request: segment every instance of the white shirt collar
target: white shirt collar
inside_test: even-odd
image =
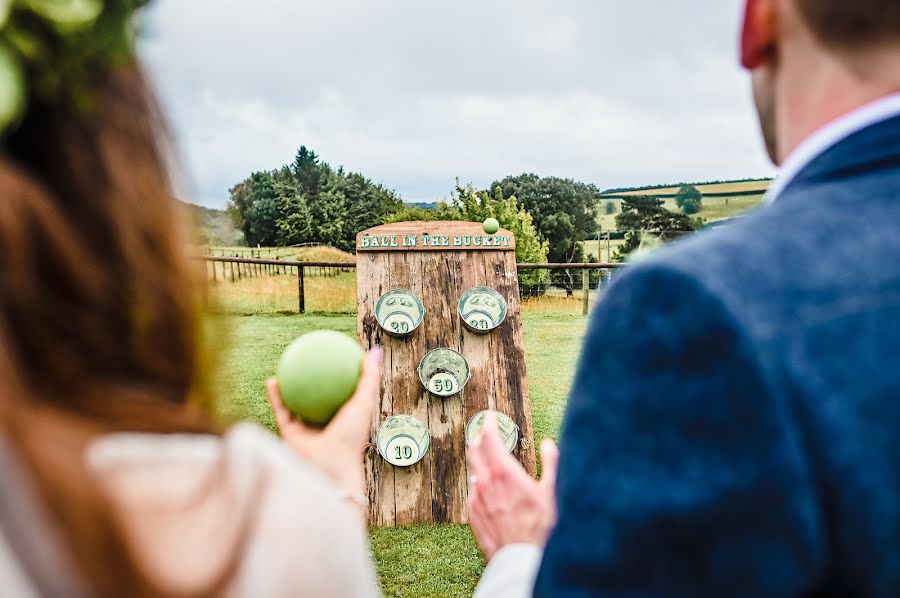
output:
[[[776,200],[790,183],[815,159],[829,149],[853,134],[881,121],[900,115],[900,93],[895,93],[876,100],[842,116],[821,128],[806,139],[792,152],[782,166],[776,179],[771,183],[765,197],[765,203],[769,204]]]

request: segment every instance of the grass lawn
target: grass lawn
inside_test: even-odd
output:
[[[371,529],[370,536],[385,596],[418,598],[471,596],[484,563],[468,528],[463,526],[418,526],[398,529]],[[263,383],[274,371],[277,360],[284,347],[298,335],[312,330],[331,329],[355,335],[356,316],[276,316],[255,315],[220,317],[213,320],[224,333],[217,341],[231,347],[219,365],[220,416],[232,420],[252,420],[274,429],[274,422],[263,392]],[[568,390],[575,370],[587,319],[581,316],[524,314],[526,357],[536,439],[558,436]]]

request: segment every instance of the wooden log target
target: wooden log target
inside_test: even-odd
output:
[[[358,266],[358,334],[365,349],[383,346],[382,390],[366,457],[370,523],[380,526],[396,526],[423,523],[467,523],[465,504],[468,489],[465,456],[465,426],[475,414],[490,408],[510,417],[519,428],[519,436],[513,453],[531,475],[535,475],[535,452],[522,331],[514,234],[504,229],[486,236],[480,224],[459,222],[415,222],[385,225],[362,232],[357,236]],[[395,415],[410,415],[424,423],[430,434],[430,447],[421,460],[409,467],[392,466],[378,451],[375,437],[383,423]],[[461,392],[442,399],[425,389],[416,369],[429,351],[443,348],[459,351],[469,364],[470,377]],[[457,303],[467,290],[480,286],[492,287],[505,299],[508,308],[505,320],[489,334],[477,334],[464,327],[457,312]],[[383,294],[395,289],[408,289],[420,298],[426,311],[420,325],[406,337],[391,336],[380,326],[374,309]]]

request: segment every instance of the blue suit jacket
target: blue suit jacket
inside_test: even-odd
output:
[[[560,518],[546,548],[535,591],[536,596],[692,597],[789,596],[900,596],[900,117],[865,129],[833,147],[807,167],[774,204],[737,223],[680,243],[622,275],[597,307],[576,378],[562,434],[558,494]]]

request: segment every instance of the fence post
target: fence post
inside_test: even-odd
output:
[[[305,275],[304,270],[306,269],[302,266],[297,266],[298,274],[298,284],[299,306],[299,313],[304,315],[305,311]]]
[[[209,304],[209,286],[210,286],[208,269],[209,263],[204,262],[205,277],[201,284],[200,290],[202,303],[204,309],[208,308]],[[214,262],[212,265],[215,266]]]
[[[582,271],[583,305],[583,315],[587,316],[589,312],[589,302],[590,280],[590,270],[584,268]]]

